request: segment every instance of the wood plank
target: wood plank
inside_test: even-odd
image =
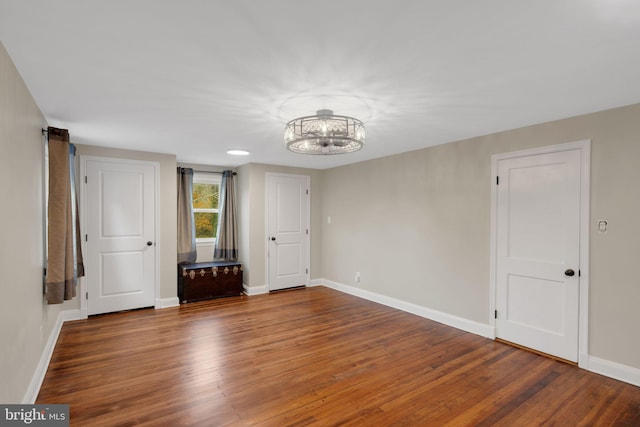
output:
[[[422,425],[478,426],[483,425],[640,425],[640,388],[579,369],[569,365],[384,306],[322,287],[316,287],[265,295],[236,297],[195,303],[159,310],[151,309],[102,315],[79,321],[65,323],[36,403],[65,403],[71,406],[71,425],[227,425],[231,426]]]

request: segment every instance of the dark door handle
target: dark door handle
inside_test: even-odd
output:
[[[564,273],[565,275],[569,277],[574,276],[575,273],[573,269],[567,269]]]
[[[152,241],[148,241],[146,244],[148,245],[146,246],[152,246],[153,244],[153,242]]]
[[[276,237],[271,237],[272,242],[273,241],[276,241]]]

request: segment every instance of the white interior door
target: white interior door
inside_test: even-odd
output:
[[[269,283],[269,291],[307,285],[309,274],[309,190],[310,178],[306,176],[271,174],[267,174],[267,216]]]
[[[87,256],[86,281],[87,285],[87,311],[88,315],[152,306],[155,301],[156,246],[155,241],[155,171],[153,163],[124,161],[115,159],[86,160],[85,167],[86,250]]]
[[[498,160],[496,237],[497,241],[496,260],[496,337],[572,361],[578,360],[580,254],[581,176],[581,150],[572,150]]]

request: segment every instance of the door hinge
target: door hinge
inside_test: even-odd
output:
[[[306,195],[309,195],[309,189],[306,189]]]
[[[496,185],[499,185],[499,176],[496,176]]]
[[[85,185],[87,182],[88,184],[88,179],[86,175],[84,178]]]
[[[309,229],[306,229],[306,235],[310,234],[309,233]]]
[[[85,297],[87,301],[88,299],[88,292],[86,292]]]
[[[306,274],[309,274],[309,270],[310,269],[306,268]]]
[[[85,242],[88,242],[88,234],[85,234]]]
[[[579,268],[578,273],[578,277],[582,276],[581,275],[581,271]]]
[[[498,311],[496,310],[494,310],[494,319],[497,319],[498,315]]]

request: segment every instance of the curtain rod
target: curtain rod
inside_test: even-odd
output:
[[[220,175],[224,172],[216,171],[210,171],[198,170],[194,170],[195,173],[205,173],[216,174],[220,174]],[[234,176],[238,174],[234,171],[233,174]]]

